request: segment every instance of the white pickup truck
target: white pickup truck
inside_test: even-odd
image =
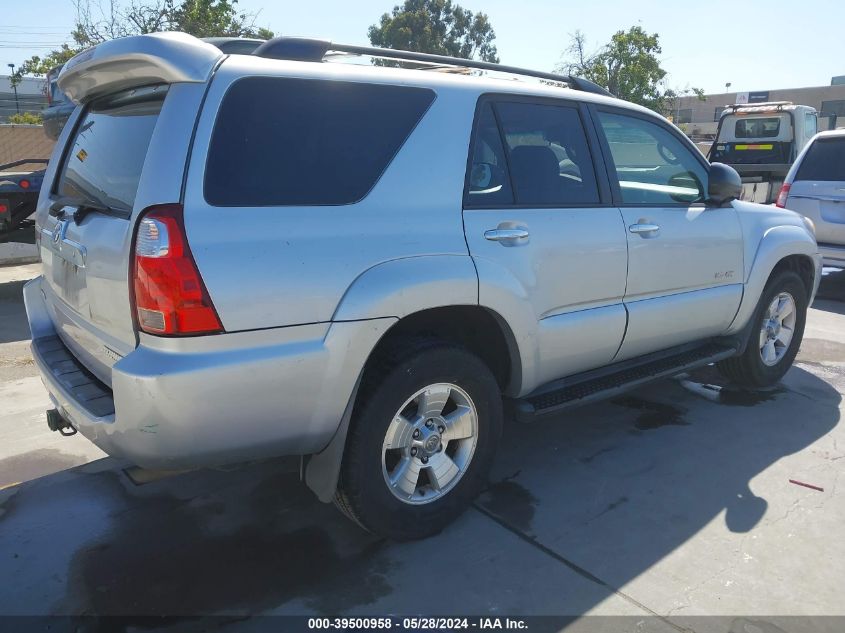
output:
[[[741,175],[743,187],[741,196],[742,200],[767,204],[774,203],[786,175],[796,158],[817,131],[817,111],[810,106],[793,104],[789,102],[770,102],[761,104],[728,106],[721,114],[716,139],[708,155],[709,160],[730,165]]]

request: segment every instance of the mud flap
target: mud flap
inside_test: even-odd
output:
[[[362,372],[355,385],[336,432],[329,444],[319,453],[312,456],[308,461],[305,468],[305,483],[313,491],[321,502],[330,503],[334,498],[343,457],[346,439],[363,372]]]

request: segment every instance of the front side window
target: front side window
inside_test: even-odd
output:
[[[817,130],[817,118],[815,114],[811,113],[807,113],[804,115],[805,123],[805,138],[812,138],[816,134]]]
[[[777,117],[768,117],[764,118],[737,118],[735,125],[735,136],[737,139],[766,138],[774,138],[779,135],[781,118]]]
[[[676,205],[705,201],[707,174],[705,167],[685,145],[672,133],[661,125],[636,117],[600,111],[599,119],[609,146],[620,188],[623,203],[630,204]]]
[[[273,77],[249,77],[238,81],[230,87],[220,107],[209,147],[204,182],[205,198],[209,204],[219,206],[295,206],[351,204],[362,199],[376,183],[433,101],[435,93],[428,89],[405,86]]]
[[[521,205],[572,206],[599,203],[599,194],[593,165],[581,119],[576,108],[556,105],[502,102],[496,105],[508,155],[508,161],[516,202]]]

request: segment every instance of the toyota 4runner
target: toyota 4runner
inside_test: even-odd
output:
[[[44,273],[24,289],[34,357],[55,407],[47,416],[52,429],[81,433],[108,453],[152,469],[184,469],[280,455],[303,455],[305,481],[314,491],[371,531],[399,539],[418,538],[442,530],[484,486],[503,423],[503,400],[521,421],[540,417],[713,362],[731,379],[753,388],[781,379],[795,357],[819,278],[821,261],[811,225],[791,211],[738,201],[741,182],[732,168],[708,162],[677,128],[647,109],[614,98],[585,80],[432,55],[349,46],[298,38],[271,39],[250,55],[231,55],[185,34],[154,34],[109,41],[76,56],[62,68],[57,84],[78,105],[63,130],[46,174],[35,217]],[[329,62],[353,55],[390,58],[388,66]],[[442,72],[462,65],[476,74]]]

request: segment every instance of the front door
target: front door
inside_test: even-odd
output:
[[[464,209],[465,235],[479,275],[479,302],[513,319],[506,310],[531,310],[519,333],[521,346],[530,346],[535,362],[523,368],[523,393],[547,381],[606,364],[615,356],[625,331],[626,317],[622,302],[626,280],[627,251],[625,231],[619,209],[610,200],[609,187],[602,170],[597,170],[579,106],[563,100],[527,100],[516,97],[485,98],[477,108]]]
[[[599,109],[596,114],[610,157],[611,177],[626,229],[629,255],[627,286],[624,302],[628,312],[628,328],[616,361],[722,334],[733,320],[742,297],[743,247],[741,228],[735,211],[730,207],[712,207],[705,204],[708,174],[706,164],[670,126],[647,116],[639,116],[612,109]]]

